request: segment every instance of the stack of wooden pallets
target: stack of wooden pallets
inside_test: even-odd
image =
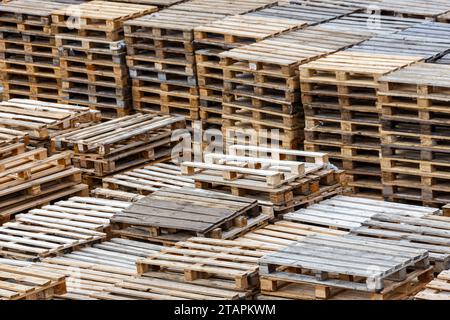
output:
[[[93,126],[57,136],[52,139],[52,150],[56,151],[73,150],[72,163],[83,170],[85,180],[93,187],[97,181],[96,177],[103,177],[109,174],[128,169],[141,164],[170,156],[172,144],[171,135],[174,130],[185,127],[184,117],[176,117],[167,115],[163,116],[136,114],[112,120]]]
[[[229,239],[234,238],[248,231],[259,227],[267,223],[271,216],[261,213],[256,200],[203,190],[184,188],[179,189],[163,188],[140,200],[127,209],[112,216],[113,233],[128,238],[144,239],[150,241],[170,244],[193,236],[197,236],[220,239]]]
[[[46,149],[40,148],[26,152],[25,148],[15,150],[15,152],[0,160],[0,205],[2,209],[0,213],[1,221],[8,220],[11,215],[27,209],[41,206],[55,200],[63,198],[72,195],[86,195],[88,186],[81,184],[81,171],[71,166],[72,152],[65,152],[48,157]]]
[[[427,63],[420,63],[380,78],[380,87],[378,93],[378,101],[382,114],[381,118],[382,124],[381,136],[382,140],[382,164],[384,196],[390,200],[407,200],[426,205],[441,205],[450,202],[450,189],[448,185],[450,177],[450,163],[447,159],[450,152],[448,145],[450,141],[450,124],[448,120],[449,113],[446,106],[450,100],[450,66]]]
[[[223,114],[225,143],[243,143],[244,139],[238,136],[256,136],[256,143],[263,144],[280,143],[283,148],[300,148],[303,140],[303,132],[304,124],[300,98],[299,73],[298,66],[359,43],[379,33],[388,33],[402,30],[418,22],[414,20],[401,20],[397,18],[381,17],[382,29],[372,28],[366,23],[370,15],[355,13],[347,16],[301,30],[295,31],[250,45],[234,49],[220,54],[224,77],[225,87],[230,89],[224,95]],[[273,133],[274,129],[279,130],[279,137]],[[246,87],[253,89],[249,90],[239,90]],[[311,48],[311,41],[316,44]],[[271,131],[266,133],[263,129]]]
[[[134,108],[141,112],[160,112],[187,116],[188,120],[199,120],[199,94],[197,85],[194,40],[194,28],[225,17],[231,15],[246,13],[276,3],[272,0],[250,1],[216,1],[212,7],[210,1],[203,0],[195,0],[172,6],[155,14],[132,20],[125,24],[125,33],[128,51],[127,59],[133,84],[133,98]]]
[[[55,136],[93,125],[101,121],[99,112],[93,111],[86,107],[23,99],[14,98],[8,101],[4,101],[0,103],[0,131],[6,135],[10,134],[14,136],[16,132],[20,132],[31,139],[22,139],[22,141],[35,147],[50,147],[50,140]]]
[[[248,152],[243,155],[225,154],[207,154],[205,158],[206,162],[185,162],[181,164],[182,173],[194,180],[197,188],[218,190],[227,192],[237,196],[245,196],[249,198],[258,200],[266,209],[275,213],[282,213],[292,211],[296,208],[304,206],[320,198],[332,195],[343,191],[341,178],[342,172],[328,166],[327,155],[322,153],[311,153],[299,151],[275,149],[270,149],[270,157],[265,149],[255,148],[266,155],[248,156]],[[302,161],[286,160],[280,160],[279,155],[301,157]],[[248,151],[247,146],[242,146],[241,151]]]
[[[380,134],[379,111],[377,107],[377,92],[379,85],[378,77],[424,59],[420,56],[399,56],[388,54],[353,51],[343,51],[328,56],[307,64],[300,66],[300,81],[303,105],[305,112],[305,149],[309,151],[321,152],[328,152],[332,163],[346,170],[350,180],[349,184],[358,195],[365,196],[382,197],[382,188],[380,158]]]
[[[261,277],[261,292],[265,295],[307,300],[313,299],[346,299],[359,300],[374,299],[378,300],[405,299],[421,290],[432,277],[432,269],[429,265],[428,252],[424,250],[412,249],[408,250],[390,243],[376,242],[361,238],[348,236],[334,237],[319,235],[305,237],[306,238],[283,249],[265,256],[259,262],[259,270]]]
[[[66,276],[61,272],[48,273],[41,270],[33,264],[27,264],[26,266],[18,264],[13,260],[0,259],[0,300],[49,300],[58,295],[65,294],[66,292]]]
[[[56,35],[56,44],[59,48],[62,83],[62,100],[68,103],[83,105],[102,112],[103,119],[110,119],[127,115],[131,106],[131,94],[129,88],[130,83],[126,63],[126,50],[124,40],[123,24],[127,20],[157,11],[156,6],[130,4],[102,1],[92,1],[78,5],[74,5],[62,10],[56,10],[52,12],[53,30]]]
[[[227,17],[202,26],[196,27],[194,32],[196,49],[197,75],[199,87],[200,99],[200,118],[207,126],[212,125],[222,125],[222,106],[224,90],[224,75],[223,64],[220,58],[219,54],[234,48],[240,47],[293,30],[307,26],[308,22],[302,20],[301,15],[297,16],[289,16],[289,13],[300,7],[295,5],[275,6],[248,14]],[[246,93],[252,96],[252,91]]]
[[[1,80],[3,88],[3,99],[19,98],[36,99],[53,102],[60,102],[60,90],[61,86],[58,50],[51,27],[51,14],[54,10],[69,6],[69,4],[64,4],[57,1],[35,0],[14,0],[0,5],[0,56]]]

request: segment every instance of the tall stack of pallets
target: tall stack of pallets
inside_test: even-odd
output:
[[[440,205],[448,203],[450,199],[450,189],[448,185],[450,177],[450,162],[448,161],[450,137],[450,129],[449,114],[447,105],[450,101],[450,66],[427,63],[420,63],[380,78],[380,86],[378,94],[378,101],[382,113],[381,118],[382,128],[381,132],[382,144],[382,151],[383,195],[390,200],[402,200],[416,201],[421,204],[428,205]]]
[[[382,186],[380,162],[380,152],[379,113],[376,103],[378,83],[378,77],[423,59],[421,57],[403,56],[396,56],[384,54],[375,54],[364,52],[352,52],[342,51],[307,64],[300,66],[300,77],[303,106],[305,113],[305,149],[309,151],[319,151],[328,152],[332,163],[346,170],[350,180],[349,185],[360,195],[381,197]]]
[[[270,37],[277,36],[281,33],[315,24],[351,13],[353,10],[337,7],[328,9],[323,13],[323,7],[307,6],[300,6],[292,4],[274,6],[239,16],[233,16],[195,28],[195,35],[197,71],[200,99],[200,119],[206,123],[206,127],[222,124],[223,102],[223,94],[232,89],[224,88],[224,73],[223,62],[220,58],[220,54],[231,49],[244,46]]]
[[[112,3],[105,1],[92,1],[64,9],[53,11],[52,15],[53,23],[52,27],[56,37],[56,44],[59,48],[62,83],[61,97],[64,102],[86,106],[101,111],[103,119],[110,119],[120,117],[128,114],[131,108],[131,94],[129,88],[130,82],[126,62],[126,52],[123,31],[123,23],[127,20],[157,11],[157,7],[152,6],[118,3]]]
[[[201,0],[194,0],[173,6],[154,15],[149,15],[127,22],[125,26],[125,30],[128,52],[127,60],[133,82],[133,101],[134,109],[140,112],[167,113],[186,116],[188,120],[199,120],[199,95],[196,74],[196,68],[194,42],[194,28],[223,18],[228,15],[241,14],[271,5],[277,1],[270,0],[257,0],[248,2],[236,1],[216,1],[212,7],[209,1]]]
[[[3,99],[22,98],[55,102],[60,102],[60,91],[61,85],[58,52],[51,26],[51,14],[53,10],[69,6],[56,1],[24,0],[15,0],[4,4],[0,4],[0,56],[1,80],[3,88]]]

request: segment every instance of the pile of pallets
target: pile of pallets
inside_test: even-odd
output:
[[[240,14],[252,11],[277,3],[273,0],[253,1],[216,1],[213,6],[207,0],[195,0],[172,6],[153,15],[148,15],[125,23],[125,34],[128,52],[127,60],[133,82],[133,100],[134,108],[141,112],[160,112],[187,116],[187,120],[199,120],[199,98],[194,42],[194,28],[224,18],[228,15]]]
[[[0,213],[0,221],[8,220],[10,216],[24,210],[41,206],[55,200],[63,198],[72,195],[86,195],[88,186],[81,184],[81,171],[71,166],[72,152],[65,152],[48,157],[46,148],[39,148],[34,150],[28,151],[23,148],[16,150],[16,152],[0,160],[0,206],[2,209]]]
[[[172,144],[171,137],[173,130],[186,127],[184,117],[176,117],[167,115],[163,116],[136,114],[112,120],[86,128],[60,135],[52,139],[52,151],[74,150],[72,161],[76,167],[81,168],[86,178],[93,177],[102,177],[141,164],[170,156]]]
[[[56,1],[36,0],[14,0],[0,5],[0,55],[1,81],[3,88],[3,99],[22,98],[54,102],[60,102],[60,90],[61,86],[58,50],[51,27],[51,14],[53,10],[70,6]]]
[[[277,149],[269,149],[272,154],[268,155],[267,150],[261,147],[251,148],[264,154],[249,157],[247,152],[243,155],[225,154],[207,154],[204,162],[185,162],[181,164],[182,173],[195,181],[195,187],[202,189],[208,189],[224,191],[237,196],[245,196],[249,198],[258,200],[266,209],[275,213],[282,213],[292,211],[296,208],[301,207],[324,197],[343,192],[341,178],[342,172],[334,168],[329,167],[326,154]],[[280,160],[280,155],[300,157],[302,161],[286,160]],[[242,146],[241,151],[250,151],[246,146]]]
[[[378,300],[405,299],[421,290],[432,278],[432,269],[429,265],[427,250],[409,249],[388,242],[372,241],[363,238],[348,236],[333,237],[320,235],[313,235],[306,238],[283,249],[265,256],[259,261],[259,268],[262,294],[281,297],[307,300],[314,299],[346,299],[359,300],[374,299]]]
[[[126,52],[123,25],[125,21],[157,11],[157,7],[153,6],[103,1],[96,0],[78,5],[73,5],[66,9],[52,11],[53,30],[56,35],[56,44],[59,48],[62,84],[61,97],[64,102],[83,105],[102,112],[102,117],[107,120],[127,115],[131,107],[131,93],[129,89],[130,84],[126,62]]]
[[[387,54],[352,51],[342,51],[300,66],[300,81],[303,106],[305,113],[305,150],[319,152],[328,152],[332,163],[346,170],[350,180],[349,184],[358,195],[381,198],[382,194],[382,188],[380,160],[381,147],[379,113],[377,106],[377,92],[379,85],[378,77],[421,60],[422,56],[398,56]]]
[[[232,239],[248,231],[266,224],[271,216],[261,213],[256,200],[203,190],[187,188],[174,189],[170,188],[163,188],[137,201],[131,206],[125,210],[116,214],[112,217],[113,233],[123,237],[140,239],[169,244],[186,239],[193,236],[198,236],[219,239]]]
[[[446,270],[441,272],[436,278],[426,285],[426,288],[415,296],[415,299],[420,300],[450,300],[450,271]]]
[[[346,17],[301,30],[292,32],[254,44],[234,49],[220,54],[222,67],[225,75],[225,90],[223,107],[224,131],[226,143],[244,143],[235,136],[252,134],[257,137],[257,143],[262,144],[280,143],[283,148],[298,148],[302,145],[304,124],[300,98],[299,75],[298,66],[327,55],[363,41],[376,33],[366,26],[367,17],[356,16],[351,18],[352,26],[336,32],[335,21],[345,20]],[[274,133],[274,129],[279,130],[279,137]],[[397,28],[410,26],[406,23]],[[311,47],[311,42],[315,43],[315,47]]]
[[[4,259],[0,259],[0,300],[51,300],[54,296],[64,294],[66,293],[66,276],[61,272],[48,273],[41,270],[33,264],[28,264],[25,266],[17,263],[13,260]]]
[[[426,205],[441,205],[450,202],[450,189],[448,185],[450,178],[450,163],[447,159],[450,152],[448,145],[450,141],[450,124],[448,120],[449,113],[447,105],[450,101],[450,66],[427,63],[420,63],[380,78],[380,87],[378,93],[378,102],[382,113],[381,118],[382,158],[381,162],[383,175],[383,194],[386,199],[399,201],[407,200]]]
[[[0,102],[0,133],[15,135],[17,131],[31,139],[20,139],[27,144],[29,143],[35,147],[50,147],[50,140],[55,136],[93,125],[100,122],[100,113],[81,106],[70,105],[16,98],[8,101]]]
[[[237,47],[241,47],[270,37],[277,36],[282,33],[305,27],[309,24],[299,17],[291,16],[285,17],[284,14],[289,13],[299,6],[294,5],[290,6],[275,6],[248,14],[227,17],[195,28],[194,32],[196,49],[197,75],[199,87],[200,101],[200,118],[204,123],[212,125],[222,125],[222,106],[224,89],[224,76],[223,63],[220,58],[220,53],[224,52]]]
[[[67,200],[59,201],[51,205],[47,205],[39,209],[33,209],[25,213],[16,215],[14,221],[4,223],[0,228],[0,256],[22,260],[35,260],[50,256],[58,255],[88,245],[98,242],[106,238],[110,225],[110,217],[130,206],[128,202],[115,201],[84,197],[73,197]]]

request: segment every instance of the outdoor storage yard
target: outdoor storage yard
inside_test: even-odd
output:
[[[127,0],[0,0],[0,300],[367,300],[450,300],[450,0]]]

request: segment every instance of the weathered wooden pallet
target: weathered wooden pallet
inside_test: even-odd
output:
[[[105,1],[96,1],[98,0],[71,6],[70,9],[56,10],[52,12],[52,30],[55,34],[62,33],[74,33],[81,36],[97,35],[100,33],[102,37],[110,41],[120,40],[123,35],[123,27],[124,21],[146,15],[158,11],[157,7],[148,5],[116,3],[112,3]],[[74,11],[77,15],[76,21],[72,23]]]
[[[163,188],[136,202],[131,207],[124,211],[115,215],[112,219],[115,234],[132,238],[147,239],[153,241],[165,243],[172,243],[180,240],[184,240],[192,236],[198,236],[221,239],[228,239],[237,237],[240,233],[266,223],[270,219],[270,215],[262,214],[257,205],[257,201],[210,191],[182,188],[178,189],[168,188]]]
[[[51,205],[47,205],[39,209],[33,209],[26,213],[18,214],[13,221],[4,223],[0,228],[0,255],[21,260],[35,260],[40,258],[62,254],[105,239],[109,231],[110,219],[114,214],[128,207],[130,203],[122,201],[118,201],[84,197],[73,197],[67,200],[57,202]]]
[[[415,297],[416,300],[450,300],[450,271],[446,270],[440,273],[436,278],[426,285],[425,289],[419,292]]]
[[[100,121],[100,115],[97,111],[92,111],[88,108],[74,105],[57,104],[40,101],[20,99],[13,99],[8,101],[4,101],[0,103],[0,109],[2,113],[0,117],[0,126],[9,129],[20,130],[28,134],[31,138],[39,140],[47,139],[56,134],[68,129],[73,129],[87,123],[95,123]]]
[[[189,240],[177,243],[174,247],[165,247],[159,252],[145,259],[137,261],[137,270],[140,275],[150,272],[164,273],[174,271],[184,274],[184,280],[189,283],[201,282],[205,278],[213,287],[215,279],[224,279],[229,280],[231,285],[237,290],[248,291],[258,286],[258,267],[257,262],[265,253],[252,246],[241,242],[201,238],[190,238]]]
[[[99,293],[115,284],[127,279],[132,279],[136,272],[135,261],[146,257],[160,250],[159,246],[145,243],[121,239],[112,239],[101,243],[96,243],[89,247],[85,247],[73,252],[67,253],[57,257],[50,257],[42,259],[42,261],[34,264],[34,268],[52,274],[57,273],[61,273],[67,276],[67,292],[56,295],[53,299],[78,300],[94,300],[92,296]],[[14,261],[15,265],[22,266],[29,266],[30,262]]]
[[[182,3],[183,2],[187,0],[110,0],[113,2],[131,3],[136,4],[149,5],[156,6],[161,9],[163,8],[167,8],[176,4]]]
[[[299,210],[295,212],[284,214],[283,219],[291,221],[306,224],[320,226],[333,229],[349,231],[355,228],[359,228],[374,215],[381,214],[394,217],[403,217],[420,218],[426,215],[431,215],[438,214],[439,210],[437,209],[383,201],[357,197],[340,196],[336,196],[332,198],[312,205],[307,208]]]
[[[450,227],[450,219],[446,217],[432,216],[434,215],[415,218],[406,216],[396,216],[380,213],[363,222],[361,227],[350,230],[352,234],[375,238],[395,240],[399,241],[399,245],[412,248],[420,248],[429,251],[429,258],[434,267],[434,272],[440,272],[449,268],[450,260],[450,251],[448,248],[449,238],[447,234]]]
[[[34,266],[36,265],[18,266],[14,265],[14,261],[2,259],[0,261],[0,269],[1,273],[0,280],[0,285],[2,289],[0,291],[0,300],[51,300],[55,295],[64,294],[66,291],[66,278],[63,273],[47,273]]]
[[[429,264],[427,250],[409,249],[389,243],[374,242],[363,238],[346,236],[334,237],[319,235],[313,235],[306,238],[277,252],[269,254],[260,259],[261,288],[263,294],[278,295],[282,297],[289,294],[301,299],[329,299],[343,290],[353,293],[364,292],[372,299],[388,299],[392,296],[399,293],[397,289],[401,287],[400,293],[411,285],[417,280],[420,284],[409,290],[404,296],[419,291],[433,275]],[[300,288],[295,288],[295,284],[306,284],[310,289],[310,297]],[[283,289],[283,286],[294,284],[294,288]]]
[[[258,249],[269,253],[275,252],[299,241],[310,235],[318,235],[339,236],[347,234],[347,232],[333,229],[284,220],[281,220],[262,228],[246,233],[235,240],[252,245],[257,246]]]
[[[25,144],[28,144],[29,140],[29,138],[28,134],[22,131],[0,127],[0,146],[2,147],[6,147],[9,145],[19,143],[21,142]]]
[[[159,163],[157,164],[151,165],[129,171],[109,177],[103,178],[103,188],[107,189],[123,191],[141,195],[148,195],[164,187],[175,188],[190,187],[194,188],[195,186],[193,180],[187,177],[182,176],[180,168],[177,166],[165,163]]]
[[[201,13],[218,14],[231,15],[244,14],[250,12],[257,11],[277,4],[277,1],[269,0],[251,0],[243,2],[238,0],[219,0],[214,3],[214,7],[211,7],[211,3],[207,0],[194,0],[172,6],[170,9],[185,11],[192,13],[195,12]]]

